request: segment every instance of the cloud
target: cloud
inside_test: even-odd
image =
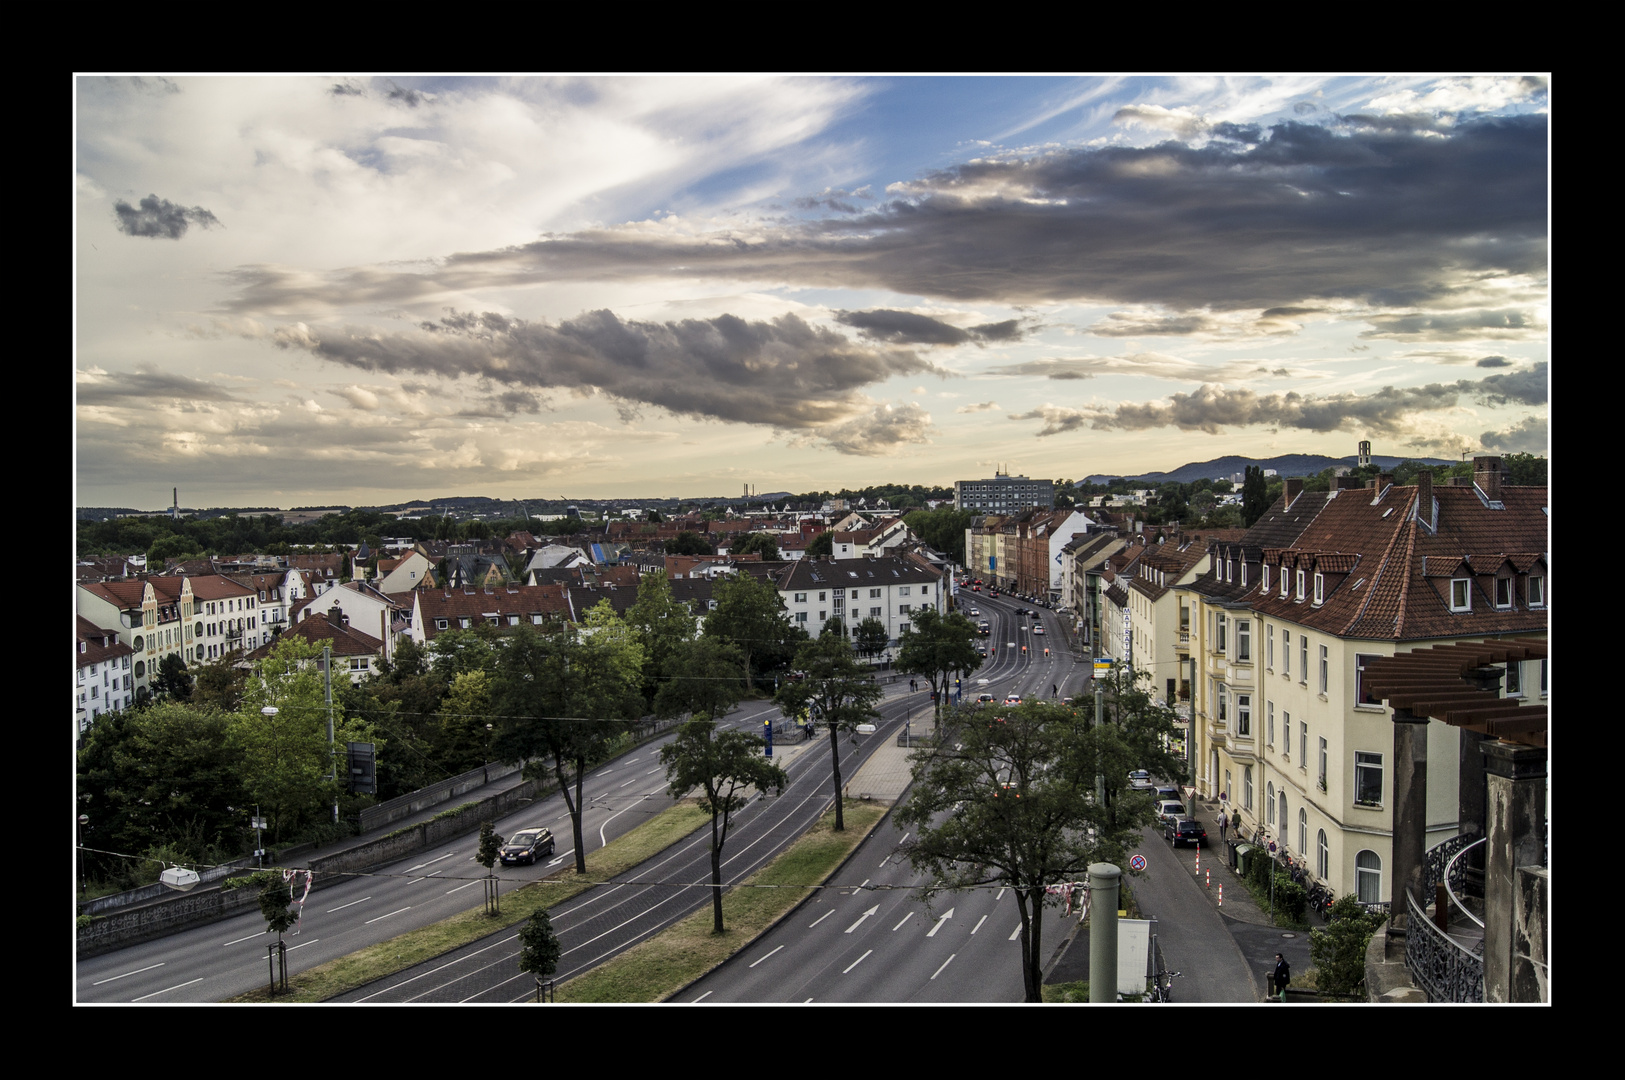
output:
[[[895,406],[890,404],[878,405],[868,413],[845,423],[819,430],[818,437],[830,447],[843,454],[874,457],[894,455],[906,445],[930,443],[929,435],[934,431],[929,413],[916,403],[910,402]]]
[[[202,207],[182,207],[152,194],[140,200],[139,208],[133,207],[121,199],[115,202],[114,209],[120,231],[132,236],[179,239],[193,223],[204,229],[222,225],[213,213]]]
[[[956,414],[966,414],[987,411],[999,410],[1000,408],[996,402],[988,401],[989,402],[971,404],[959,407],[954,410]]]
[[[1547,120],[1543,114],[1461,122],[1444,135],[1343,128],[1293,121],[1277,124],[1254,146],[1216,139],[1198,147],[1172,141],[1149,147],[1104,146],[971,161],[896,186],[870,209],[813,220],[708,227],[645,221],[547,236],[529,244],[451,255],[423,271],[368,270],[303,281],[286,272],[259,268],[233,305],[244,309],[269,299],[307,303],[390,303],[478,288],[558,281],[665,279],[767,280],[825,288],[832,283],[963,302],[1041,303],[1078,301],[1162,306],[1175,314],[1158,327],[1142,325],[1136,332],[1183,333],[1177,314],[1315,308],[1331,302],[1382,309],[1438,307],[1501,276],[1520,275],[1542,289],[1546,268]],[[1377,333],[1413,335],[1454,332],[1461,316],[1395,316]],[[1507,311],[1500,332],[1522,332]],[[1479,319],[1478,336],[1496,328]]]
[[[887,309],[873,309],[862,311],[837,311],[834,316],[837,321],[858,330],[864,338],[895,344],[914,344],[948,346],[989,341],[1019,341],[1023,335],[1020,318],[962,329],[939,319],[906,311]]]
[[[1504,356],[1496,355],[1482,357],[1477,360],[1475,366],[1482,368],[1497,368],[1513,366],[1513,362]]]
[[[562,389],[582,394],[604,393],[625,404],[623,419],[633,417],[641,404],[678,414],[797,430],[818,428],[846,421],[867,403],[858,390],[898,375],[949,374],[906,350],[869,348],[789,314],[767,321],[748,321],[731,315],[659,323],[624,320],[604,309],[555,323],[524,320],[493,313],[451,312],[437,323],[424,323],[412,330],[381,333],[369,328],[313,329],[301,323],[280,328],[272,338],[279,347],[307,351],[320,358],[362,370],[457,379],[468,375],[523,391]],[[534,398],[498,398],[502,408],[533,408]]]
[[[1289,392],[1262,396],[1251,389],[1205,385],[1193,393],[1174,393],[1165,402],[1121,403],[1113,408],[1101,406],[1079,409],[1044,406],[1030,413],[1012,415],[1012,419],[1043,420],[1040,437],[1087,426],[1097,430],[1145,430],[1168,428],[1217,434],[1225,428],[1265,426],[1323,433],[1360,430],[1383,436],[1404,437],[1420,414],[1458,408],[1464,395],[1486,405],[1537,404],[1546,401],[1545,363],[1531,371],[1506,375],[1492,375],[1479,382],[1466,381],[1401,388],[1386,386],[1371,394],[1343,393],[1318,395]]]
[[[1549,443],[1549,427],[1548,418],[1544,416],[1531,416],[1501,431],[1486,431],[1479,438],[1484,449],[1510,453],[1524,453],[1545,454]]]
[[[1282,367],[1268,368],[1256,360],[1236,360],[1220,365],[1205,364],[1161,353],[1137,353],[1123,356],[1067,358],[1047,358],[1015,364],[997,366],[989,369],[989,374],[1027,377],[1036,376],[1056,380],[1082,380],[1104,375],[1135,375],[1191,382],[1234,382],[1255,381],[1262,375],[1289,377],[1320,377],[1318,373],[1303,369],[1293,370]]]
[[[1543,336],[1546,330],[1545,324],[1530,312],[1511,309],[1498,310],[1478,310],[1456,313],[1379,314],[1368,317],[1374,328],[1361,333],[1360,338],[1383,338],[1403,340],[1443,340],[1523,339]]]
[[[217,385],[181,375],[160,372],[148,366],[134,372],[106,372],[96,368],[76,371],[76,400],[81,405],[135,406],[146,399],[161,400],[224,402],[233,401],[233,397]]]

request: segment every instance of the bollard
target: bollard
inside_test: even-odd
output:
[[[1222,908],[1222,904],[1223,902],[1222,897],[1223,887],[1221,882],[1218,892],[1218,906]]]
[[[1212,885],[1211,878],[1211,870],[1205,872],[1205,886],[1210,889]]]
[[[1199,843],[1196,848],[1195,862],[1195,866],[1198,873],[1201,872],[1200,860],[1201,850]]]

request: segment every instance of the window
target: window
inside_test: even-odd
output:
[[[1329,847],[1326,832],[1322,830],[1317,830],[1316,877],[1324,881],[1329,875]]]
[[[808,623],[809,617],[807,612],[799,612],[795,614],[795,622],[804,625]]]
[[[1516,661],[1510,661],[1506,664],[1505,697],[1522,697],[1521,678],[1521,663]]]
[[[1307,686],[1309,672],[1308,659],[1309,655],[1307,635],[1300,633],[1299,638],[1299,650],[1300,658],[1301,682]]]
[[[869,610],[870,617],[879,618],[882,614],[882,607],[871,607]]]
[[[850,599],[854,600],[859,599],[859,590],[853,589],[850,594]]]
[[[1318,571],[1314,574],[1313,583],[1313,603],[1317,606],[1323,603],[1324,597],[1324,575]]]
[[[1460,578],[1451,580],[1450,591],[1450,611],[1455,612],[1466,612],[1471,610],[1471,600],[1470,579]]]
[[[1356,752],[1355,783],[1355,803],[1363,805],[1380,805],[1382,798],[1382,755],[1377,753],[1363,752]]]
[[[820,610],[818,613],[818,622],[822,625],[828,618],[826,610]]]
[[[1510,609],[1513,605],[1513,579],[1506,577],[1496,577],[1495,582],[1495,608],[1500,609]]]
[[[444,618],[439,618],[435,620],[435,625],[437,629],[443,630],[448,628],[449,620]]]
[[[1218,711],[1218,719],[1221,724],[1228,720],[1228,687],[1220,682],[1216,687],[1216,695]]]
[[[1301,569],[1296,570],[1296,586],[1295,597],[1296,601],[1301,602],[1305,597],[1306,570]]]
[[[899,623],[899,634],[907,634],[910,630],[910,624],[906,622]]]
[[[1253,778],[1251,765],[1244,768],[1244,808],[1251,811],[1253,804]]]
[[[1284,677],[1290,677],[1291,639],[1290,632],[1282,630],[1282,669]]]
[[[1542,658],[1540,662],[1540,679],[1539,686],[1541,696],[1546,696],[1548,691],[1547,676],[1547,658]]]
[[[793,602],[798,603],[805,603],[807,600],[807,592],[798,592],[793,594]]]
[[[1236,660],[1242,662],[1251,662],[1251,649],[1250,620],[1238,619],[1236,625]]]
[[[900,586],[898,592],[899,596],[905,596],[910,595],[910,586]]]
[[[1318,741],[1318,769],[1317,773],[1318,785],[1322,791],[1326,789],[1328,752],[1327,740],[1322,736]]]
[[[1272,781],[1266,784],[1266,789],[1264,806],[1267,825],[1271,827],[1275,826],[1275,815],[1276,795],[1274,786]]]
[[[1273,701],[1266,701],[1267,730],[1267,736],[1266,741],[1268,745],[1273,746],[1275,742],[1275,706]]]
[[[1543,607],[1545,602],[1544,597],[1544,580],[1543,576],[1531,574],[1528,579],[1528,605],[1532,608]]]
[[[464,629],[471,629],[471,618],[467,617],[460,618],[460,627]]]
[[[900,604],[898,609],[900,614],[906,614],[910,612],[911,608],[911,604]]]
[[[1328,647],[1322,644],[1319,648],[1319,694],[1324,695],[1328,694],[1329,680],[1329,668]]]
[[[1270,586],[1270,568],[1268,564],[1264,564],[1261,569],[1261,592],[1268,593]]]
[[[1299,727],[1300,739],[1299,750],[1300,768],[1307,769],[1307,722],[1300,722]]]
[[[1363,904],[1381,903],[1381,859],[1374,851],[1367,849],[1359,852],[1356,857],[1357,901]]]
[[[1355,706],[1380,706],[1382,699],[1373,694],[1364,685],[1364,673],[1366,668],[1381,657],[1375,654],[1355,654]]]
[[[1246,568],[1247,564],[1244,559],[1240,565],[1240,585],[1245,587],[1247,583],[1247,573]]]
[[[1222,654],[1228,651],[1227,619],[1223,613],[1215,613],[1215,631],[1216,651]]]
[[[1278,794],[1278,820],[1281,839],[1281,847],[1286,847],[1288,829],[1290,820],[1288,812],[1287,797],[1284,788]]]
[[[1275,629],[1272,625],[1266,628],[1266,669],[1273,671],[1275,663]]]
[[[1237,715],[1238,735],[1243,736],[1250,736],[1250,695],[1244,694],[1237,694]]]
[[[882,597],[882,590],[878,588],[871,588],[869,592],[870,599]]]

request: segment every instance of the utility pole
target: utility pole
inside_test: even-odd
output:
[[[331,670],[332,657],[331,646],[323,645],[323,663],[325,683],[325,696],[329,742],[329,756],[332,769],[328,778],[336,784],[336,775],[337,763],[335,755],[335,738]],[[339,821],[339,808],[337,792],[335,791],[333,807],[333,821],[336,825]]]

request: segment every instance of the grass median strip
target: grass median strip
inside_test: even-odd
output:
[[[833,808],[822,820],[761,871],[723,894],[724,934],[712,933],[713,916],[710,903],[656,936],[585,974],[558,986],[556,1001],[563,1003],[633,1003],[661,1001],[722,963],[767,930],[807,896],[813,884],[822,883],[868,835],[887,809],[877,803],[846,800],[844,811],[846,831],[833,831]]]
[[[555,906],[585,891],[592,884],[625,872],[691,834],[698,827],[709,822],[709,814],[687,802],[668,809],[588,856],[586,880],[576,880],[573,857],[551,877],[519,887],[502,896],[500,917],[487,917],[482,906],[324,963],[289,977],[289,990],[272,997],[265,986],[229,1000],[236,1002],[321,1002],[480,939],[503,926],[511,926],[529,917],[536,908]]]

